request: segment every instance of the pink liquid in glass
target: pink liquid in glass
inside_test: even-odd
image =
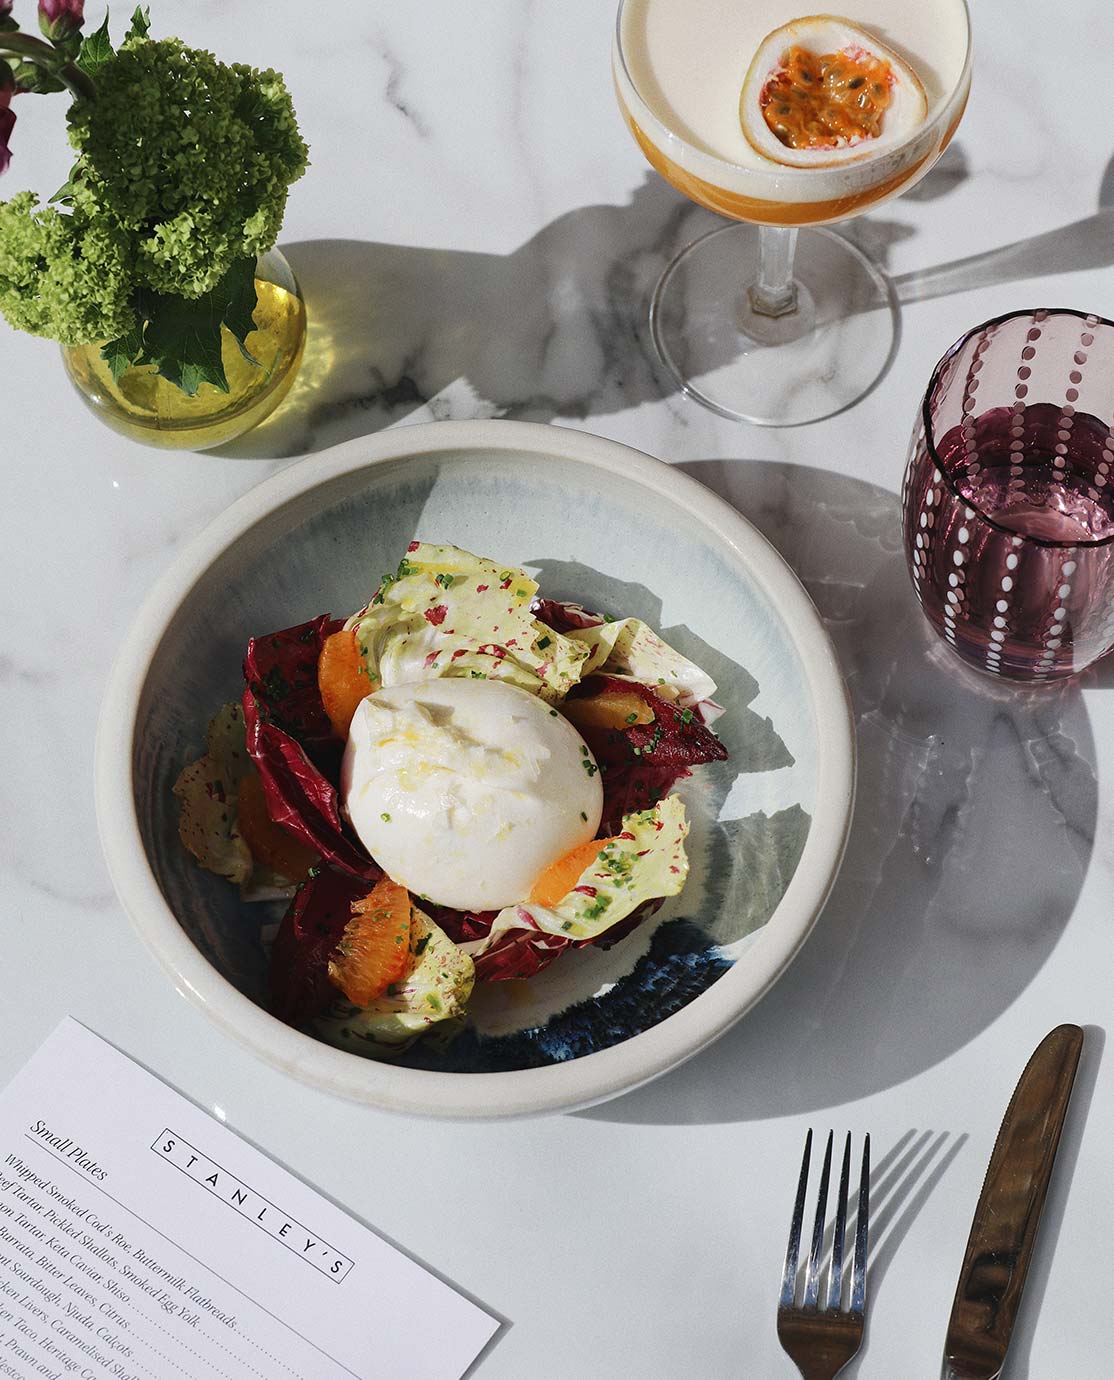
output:
[[[933,455],[922,436],[915,444],[906,484],[904,513],[906,546],[916,590],[928,619],[962,657],[981,670],[1020,679],[1043,680],[1071,675],[1108,649],[1114,636],[1111,596],[1114,555],[1114,525],[1114,439],[1109,428],[1093,415],[1074,413],[1066,427],[1061,406],[1041,403],[1020,407],[998,407],[965,419],[937,439]]]

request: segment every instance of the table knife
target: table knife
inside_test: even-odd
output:
[[[997,1380],[1002,1371],[1031,1257],[1083,1044],[1083,1030],[1067,1023],[1051,1031],[1033,1053],[1015,1089],[999,1131],[975,1213],[948,1326],[941,1380]]]

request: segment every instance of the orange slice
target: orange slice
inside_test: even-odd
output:
[[[262,779],[254,768],[242,778],[238,791],[236,824],[255,861],[292,882],[300,882],[305,879],[311,866],[318,861],[318,855],[304,845],[269,816]]]
[[[616,840],[610,838],[592,840],[576,846],[545,869],[535,881],[528,899],[530,903],[548,907],[556,904],[574,888],[584,871],[589,868],[603,850]]]
[[[385,876],[365,898],[352,903],[352,917],[347,924],[328,967],[330,980],[358,1007],[366,1007],[405,975],[408,967],[411,906],[408,891]]]
[[[358,649],[355,631],[340,630],[325,639],[318,661],[318,684],[324,707],[336,735],[343,740],[347,738],[352,718],[359,704],[376,687],[377,681],[368,675]]]
[[[562,707],[566,718],[579,728],[625,729],[636,724],[647,724],[653,722],[655,717],[652,707],[639,695],[632,691],[605,690],[592,695],[568,699]]]

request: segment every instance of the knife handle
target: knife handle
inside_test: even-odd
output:
[[[946,1380],[992,1380],[1000,1373],[1032,1254],[1083,1042],[1081,1027],[1061,1024],[1044,1039],[1028,1063],[999,1130],[967,1246],[949,1326],[943,1374]]]

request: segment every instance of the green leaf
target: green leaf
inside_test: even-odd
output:
[[[216,301],[214,292],[197,299],[187,299],[172,295],[145,294],[142,310],[147,319],[143,334],[143,352],[138,362],[153,364],[160,375],[178,387],[188,396],[194,396],[202,383],[209,383],[226,394],[229,390],[221,355],[221,320],[222,304]]]
[[[109,17],[107,9],[104,20],[99,29],[83,38],[76,59],[76,65],[89,75],[94,75],[107,60],[112,57],[114,52],[109,35]]]
[[[234,336],[245,359],[259,368],[259,362],[246,350],[246,337],[255,327],[253,315],[257,301],[254,258],[246,258],[236,261],[212,291],[196,299],[145,292],[137,302],[137,311],[146,323],[142,331],[141,347],[125,359],[132,340],[130,334],[104,348],[119,354],[122,369],[133,363],[152,364],[160,375],[176,385],[189,396],[194,396],[202,383],[208,383],[226,393],[230,392],[222,360],[222,324]],[[107,352],[103,355],[112,368],[112,360]]]
[[[66,89],[65,85],[47,66],[36,61],[20,61],[12,71],[16,89],[21,92],[40,94],[46,94]]]
[[[80,51],[84,41],[83,37],[77,28],[61,38],[51,40],[53,47],[66,61],[74,61]]]
[[[132,16],[130,28],[125,36],[125,42],[135,38],[145,38],[149,35],[150,27],[150,8],[137,6]]]
[[[235,262],[214,290],[214,295],[222,302],[222,320],[239,345],[244,358],[257,366],[259,362],[246,348],[246,336],[255,329],[254,314],[257,303],[257,292],[255,284],[255,259],[245,258]]]
[[[101,350],[101,356],[109,366],[114,383],[118,383],[123,374],[135,363],[143,347],[142,328],[137,324],[134,328],[119,338],[104,345]]]
[[[78,168],[76,164],[71,168],[67,181],[48,199],[50,203],[68,206],[73,204],[73,180]]]

